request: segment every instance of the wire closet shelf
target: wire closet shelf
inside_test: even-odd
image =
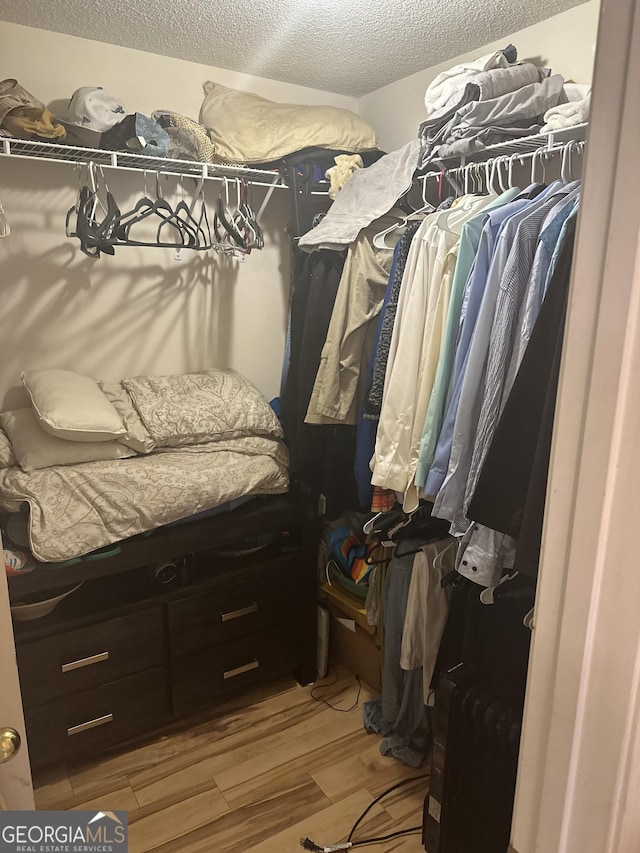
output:
[[[495,144],[473,154],[454,158],[445,158],[433,161],[418,174],[418,179],[425,182],[431,179],[439,178],[444,174],[452,175],[464,173],[473,167],[488,166],[497,162],[518,161],[522,163],[535,158],[558,154],[573,146],[580,151],[584,149],[588,128],[588,122],[548,133],[542,133]]]
[[[160,157],[51,143],[5,137],[0,142],[0,156],[68,164],[78,166],[92,163],[103,168],[126,171],[151,172],[169,176],[203,178],[207,180],[218,180],[242,178],[258,186],[287,188],[278,172],[238,165],[209,163]]]
[[[131,171],[152,171],[162,175],[187,176],[220,181],[226,179],[243,178],[255,185],[278,188],[288,188],[279,173],[240,165],[206,163],[176,159],[154,157],[138,154],[32,141],[5,137],[0,142],[0,156],[81,165],[91,162],[104,168]],[[437,177],[443,169],[450,171],[463,168],[473,163],[480,163],[504,157],[518,157],[529,158],[542,151],[556,152],[572,142],[583,142],[586,138],[588,124],[581,124],[570,128],[531,136],[496,144],[467,157],[454,158],[438,161],[433,170],[422,174],[421,178]]]

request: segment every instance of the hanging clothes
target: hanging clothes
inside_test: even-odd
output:
[[[447,475],[452,448],[455,422],[465,373],[468,364],[469,352],[491,265],[497,245],[501,227],[513,215],[524,208],[545,189],[542,185],[533,184],[522,192],[510,203],[485,213],[484,223],[476,255],[466,283],[460,314],[458,335],[452,375],[450,381],[445,414],[434,452],[434,458],[426,478],[424,489],[426,495],[437,496]]]
[[[390,347],[397,309],[399,294],[411,244],[422,222],[420,221],[409,222],[396,247],[395,263],[389,284],[390,285],[383,309],[376,345],[374,351],[374,360],[368,392],[364,406],[364,418],[378,420],[382,403],[383,390]]]
[[[426,706],[434,706],[435,699],[431,684],[440,643],[448,617],[451,587],[442,585],[442,580],[454,569],[457,544],[456,540],[446,539],[423,545],[415,556],[402,635],[400,666],[404,670],[422,669],[423,700]]]
[[[510,395],[498,424],[469,507],[471,518],[518,539],[514,568],[527,575],[536,576],[538,567],[551,440],[574,243],[576,222],[575,212],[565,224],[556,263],[543,303]],[[504,476],[504,470],[509,470],[509,477]]]
[[[346,509],[358,506],[352,462],[355,443],[355,428],[311,427],[304,422],[344,265],[344,257],[339,253],[323,250],[309,256],[296,283],[291,304],[291,359],[282,400],[282,422],[290,453],[292,479],[305,487],[324,494],[327,500],[327,514],[330,519],[338,516]]]
[[[376,335],[365,373],[365,399],[361,408],[358,421],[354,467],[359,499],[362,507],[372,507],[373,487],[371,483],[369,464],[374,449],[377,429],[377,417],[367,413],[367,405],[372,389],[375,362],[382,347],[382,330],[387,317],[395,314],[399,285],[411,240],[417,229],[419,222],[411,223],[412,227],[405,230],[395,247],[389,278],[381,311],[378,317]],[[390,341],[390,331],[386,345]]]
[[[393,211],[364,230],[348,250],[321,357],[305,421],[310,424],[357,424],[359,406],[363,398],[366,366],[372,350],[376,331],[375,321],[382,307],[393,257],[393,249],[375,249],[372,244],[373,237],[381,230],[401,220],[402,211]]]
[[[458,579],[454,590],[449,618],[438,658],[436,679],[446,677],[448,689],[439,691],[435,711],[434,738],[438,746],[433,751],[431,773],[445,779],[441,826],[446,827],[446,849],[457,853],[506,851],[508,847],[513,805],[531,633],[523,624],[523,617],[533,603],[535,593],[533,584],[521,587],[513,598],[505,597],[488,606],[481,603],[476,585],[464,579]]]
[[[577,183],[563,186],[563,192],[550,197],[519,224],[500,287],[490,339],[484,390],[469,473],[467,479],[463,511],[466,519],[469,501],[477,482],[478,474],[495,431],[495,427],[510,389],[507,383],[515,346],[515,334],[521,309],[526,300],[528,285],[534,287],[538,284],[537,272],[533,267],[541,229],[550,217],[555,218],[564,207],[572,209],[579,192]],[[468,527],[461,543],[457,567],[462,574],[488,586],[497,583],[504,568],[513,566],[515,542],[492,529],[474,524]],[[561,195],[559,204],[552,202]]]
[[[290,449],[292,470],[305,470],[312,462],[315,455],[311,433],[303,424],[320,362],[320,356],[326,337],[344,264],[344,258],[338,253],[322,250],[308,257],[292,294],[290,317],[291,343],[291,357],[282,399],[282,422]]]
[[[515,334],[515,345],[507,379],[507,388],[511,389],[518,368],[521,362],[539,312],[544,297],[563,244],[567,238],[568,230],[565,226],[569,218],[577,214],[581,194],[577,191],[575,199],[572,203],[561,201],[555,209],[550,212],[541,232],[524,301],[521,310]]]
[[[568,206],[572,207],[579,193],[579,183],[565,185],[520,222],[501,280],[490,337],[483,397],[476,433],[465,499],[465,508],[477,481],[478,473],[493,435],[498,416],[504,404],[504,398],[510,389],[506,387],[509,366],[515,344],[520,307],[524,300],[533,266],[541,230],[549,215],[554,215],[558,207]]]
[[[468,355],[467,366],[463,377],[459,403],[456,415],[447,475],[434,503],[434,512],[437,516],[451,521],[451,534],[463,535],[470,524],[464,513],[464,500],[471,464],[476,431],[482,402],[489,346],[494,316],[502,279],[508,264],[517,268],[517,260],[508,261],[520,223],[544,209],[544,216],[556,203],[555,195],[560,196],[568,192],[559,181],[553,183],[522,209],[507,218],[501,226],[487,277]]]
[[[427,216],[413,240],[401,287],[386,373],[381,413],[372,468],[372,484],[407,494],[405,508],[409,510],[417,506],[418,496],[412,482],[417,464],[420,438],[428,401],[435,377],[444,322],[447,312],[462,227],[470,219],[494,199],[495,196],[466,197],[453,209]]]
[[[436,442],[443,419],[445,401],[451,373],[463,296],[467,280],[477,252],[486,214],[490,210],[504,206],[518,196],[520,190],[513,188],[503,193],[485,207],[481,213],[471,219],[463,226],[460,241],[460,247],[453,280],[448,311],[443,332],[437,370],[420,441],[419,457],[415,480],[416,484],[419,488],[424,487],[427,474],[432,461]]]
[[[381,697],[364,703],[364,724],[367,731],[382,734],[383,739],[380,750],[383,755],[391,755],[409,766],[418,767],[429,752],[430,730],[426,709],[423,699],[423,677],[421,667],[408,671],[403,670],[400,665],[403,631],[411,582],[415,552],[422,544],[420,540],[406,540],[401,546],[409,552],[406,556],[393,558],[388,566],[384,584],[383,597],[384,630]]]

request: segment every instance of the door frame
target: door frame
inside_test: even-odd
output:
[[[21,745],[17,754],[6,763],[0,763],[0,809],[34,810],[35,804],[21,694],[20,688],[9,599],[7,577],[3,564],[0,574],[0,678],[2,685],[0,696],[0,727],[9,726],[17,731],[21,739]],[[2,550],[2,540],[0,534],[0,553]]]
[[[552,450],[535,619],[512,830],[512,851],[527,853],[611,853],[640,849],[640,817],[625,805],[640,793],[640,572],[632,551],[640,469],[640,405],[636,382],[640,372],[640,159],[636,153],[640,134],[640,15],[635,0],[602,0],[582,204],[576,246]]]

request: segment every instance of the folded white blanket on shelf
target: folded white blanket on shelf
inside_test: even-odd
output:
[[[580,101],[573,101],[553,107],[546,112],[544,116],[545,123],[542,129],[543,133],[559,130],[587,122],[589,118],[590,104],[590,93]]]

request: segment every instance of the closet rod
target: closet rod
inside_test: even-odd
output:
[[[439,171],[416,176],[423,183],[431,179],[440,179],[443,173],[447,176],[458,176],[474,170],[481,174],[497,164],[503,165],[511,163],[517,163],[523,165],[526,161],[564,153],[570,149],[583,155],[585,143],[582,139],[569,142],[540,148],[533,151],[500,155],[492,157],[482,161],[473,161],[450,168],[446,167]]]

